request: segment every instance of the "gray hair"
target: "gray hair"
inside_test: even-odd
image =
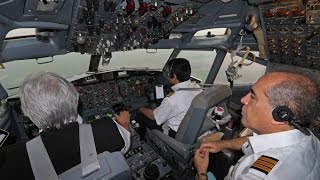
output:
[[[53,127],[60,128],[65,124],[76,121],[78,114],[77,108],[78,104],[79,94],[73,85],[69,82],[60,76],[54,73],[46,72],[41,72],[27,76],[20,87],[20,91],[21,107],[24,115],[29,117],[32,122],[40,129],[44,130],[44,129]]]
[[[319,85],[313,80],[309,77],[305,75],[291,72],[273,72],[276,73],[281,73],[286,74],[287,78],[269,88],[266,92],[270,105],[274,108],[278,106],[287,106],[293,111],[296,122],[303,126],[311,129],[311,130],[319,128],[320,118],[320,92]]]

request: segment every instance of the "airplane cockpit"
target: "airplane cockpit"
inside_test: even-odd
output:
[[[238,136],[242,128],[241,121],[241,97],[249,92],[252,83],[265,73],[277,70],[290,70],[303,72],[313,76],[320,84],[320,53],[318,49],[320,42],[320,1],[316,0],[0,0],[0,97],[1,101],[0,112],[0,128],[10,132],[14,138],[6,141],[3,145],[29,140],[39,135],[39,129],[21,112],[19,96],[19,86],[27,74],[37,71],[46,71],[57,72],[73,83],[80,95],[78,111],[85,123],[90,123],[103,117],[112,117],[123,109],[128,110],[131,115],[132,138],[131,147],[124,155],[130,169],[133,179],[195,179],[195,174],[192,162],[194,150],[199,144],[199,137],[207,132],[222,132],[222,139],[230,139]],[[141,106],[156,108],[171,91],[170,86],[163,72],[168,61],[180,57],[188,59],[192,68],[191,81],[200,85],[203,91],[192,103],[178,130],[175,139],[157,130],[147,130],[142,138],[135,117]],[[222,121],[214,120],[214,108],[219,106],[224,110]],[[225,152],[231,162],[236,157],[235,152]]]

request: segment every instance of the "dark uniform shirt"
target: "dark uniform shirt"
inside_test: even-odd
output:
[[[77,123],[71,123],[58,130],[56,129],[52,129],[42,132],[41,135],[42,139],[48,153],[56,172],[58,175],[71,168],[81,163],[80,157],[79,134],[79,127]],[[21,142],[0,149],[0,180],[13,179],[34,179],[26,148],[26,142]],[[92,123],[92,129],[97,151],[98,154],[107,151],[112,152],[121,150],[125,145],[124,141],[114,121],[110,119],[101,119]]]

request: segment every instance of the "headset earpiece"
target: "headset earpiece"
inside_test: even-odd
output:
[[[168,69],[168,76],[170,79],[174,78],[174,74],[172,73],[172,69],[174,65],[175,61],[176,60],[171,60],[171,64]]]
[[[277,106],[272,112],[273,119],[278,122],[286,122],[284,121],[291,122],[293,120],[294,116],[293,112],[292,111],[289,107],[285,106]]]
[[[172,79],[174,78],[174,74],[170,73],[169,78]]]
[[[292,111],[289,107],[285,106],[278,106],[272,111],[272,115],[275,121],[280,122],[287,122],[294,126],[294,127],[300,131],[304,134],[308,136],[311,135],[308,129],[302,126],[294,120],[294,115]]]

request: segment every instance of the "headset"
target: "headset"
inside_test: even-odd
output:
[[[278,122],[284,122],[286,121],[290,123],[294,119],[294,115],[292,111],[289,107],[285,106],[277,106],[277,107],[273,109],[272,114],[274,120]]]
[[[174,76],[172,72],[172,69],[175,61],[172,61],[172,63],[169,69],[169,77],[170,79],[174,78]]]
[[[289,107],[285,106],[277,106],[277,107],[273,109],[272,114],[274,120],[278,122],[288,122],[288,123],[293,125],[295,128],[299,130],[304,134],[309,136],[310,134],[310,132],[305,128],[301,126],[297,123],[295,121],[294,114],[292,110]]]
[[[175,59],[174,59],[170,61],[169,61],[166,68],[164,70],[164,75],[169,78],[171,79],[174,78],[174,74],[172,73],[172,69],[175,63]],[[169,67],[168,64],[171,63],[171,64]]]

